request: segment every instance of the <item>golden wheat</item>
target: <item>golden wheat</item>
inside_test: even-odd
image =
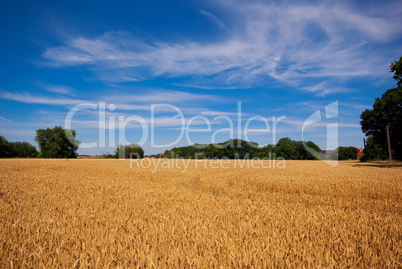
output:
[[[332,267],[379,267],[402,268],[402,210],[401,205],[402,169],[366,166],[353,162],[342,162],[335,168],[318,161],[286,161],[286,169],[234,168],[235,161],[227,161],[229,168],[195,167],[195,161],[191,161],[187,171],[171,166],[164,169],[142,169],[127,160],[0,160],[0,266],[5,267],[70,267],[120,268],[135,267],[201,267],[205,268],[254,267]]]

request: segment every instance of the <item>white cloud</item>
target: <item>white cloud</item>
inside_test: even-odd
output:
[[[196,94],[187,92],[167,90],[148,90],[146,94],[117,95],[112,96],[108,96],[108,101],[111,102],[118,101],[116,102],[121,102],[121,101],[125,102],[158,103],[172,103],[192,101],[209,101],[218,100],[218,97],[212,95],[200,94]]]
[[[62,94],[69,95],[71,94],[72,88],[65,86],[59,86],[51,85],[53,86],[49,86],[45,88],[46,90],[51,92],[58,93]]]
[[[178,115],[173,116],[155,116],[154,118],[148,117],[141,117],[147,124],[149,129],[152,126],[156,128],[168,127],[177,126],[177,130],[180,130],[186,127],[189,118],[183,118],[184,122],[184,125],[182,125],[182,118]],[[73,119],[72,124],[74,130],[74,126],[79,126],[80,128],[99,129],[119,129],[119,119],[114,118],[115,122],[111,125],[109,121],[100,121],[96,119],[82,120],[77,119]],[[133,121],[121,127],[127,127],[127,129],[135,129],[142,130],[141,125],[137,122]],[[191,121],[191,126],[197,126],[206,125],[205,121],[198,119]],[[211,122],[211,124],[218,124],[215,122]]]
[[[279,81],[309,91],[315,91],[319,96],[342,90],[342,86],[332,88],[309,86],[305,81],[313,81],[318,86],[328,78],[366,76],[377,76],[384,73],[384,69],[390,61],[392,52],[375,49],[375,45],[401,38],[402,13],[397,11],[390,12],[386,5],[380,4],[364,10],[343,4],[321,3],[317,5],[299,4],[295,5],[283,4],[269,4],[261,2],[226,1],[215,5],[217,9],[221,8],[239,22],[233,28],[225,27],[228,37],[224,40],[215,41],[209,37],[205,42],[185,41],[175,43],[163,42],[146,43],[138,40],[126,32],[107,32],[96,38],[77,37],[66,41],[64,45],[47,49],[42,55],[57,66],[87,65],[98,79],[115,82],[143,80],[160,76],[167,77],[191,77],[190,81],[181,83],[200,87],[219,88],[247,88],[258,85],[267,85]],[[215,15],[204,10],[199,11],[218,25],[224,25]]]
[[[0,133],[4,135],[13,136],[13,137],[18,136],[32,136],[36,134],[36,131],[32,130],[28,130],[12,129],[0,129]]]
[[[5,91],[0,93],[0,98],[10,100],[31,104],[37,104],[58,105],[75,105],[86,102],[88,101],[78,99],[68,98],[57,98],[51,97],[35,96],[25,92],[21,93],[17,93],[5,92]]]
[[[73,93],[73,88],[63,85],[53,85],[41,82],[38,82],[38,84],[39,86],[47,91],[54,93],[57,93],[67,95],[72,95]]]
[[[60,48],[48,48],[44,54],[44,56],[53,59],[56,64],[60,66],[78,65],[88,63],[94,63],[95,59],[89,55],[84,53],[77,53],[77,51],[73,51],[63,47],[58,47]]]
[[[207,17],[209,19],[221,28],[225,28],[225,26],[223,22],[217,17],[213,14],[207,11],[200,9],[200,13]]]
[[[201,104],[207,105],[213,102],[219,102],[223,101],[219,97],[205,94],[198,94],[186,92],[166,90],[147,90],[147,92],[128,95],[117,92],[113,93],[108,92],[106,96],[99,96],[95,98],[88,99],[68,98],[62,98],[51,96],[44,96],[34,95],[26,92],[16,93],[4,91],[0,91],[0,98],[19,102],[23,103],[70,107],[85,103],[91,103],[97,105],[104,101],[106,105],[106,111],[110,110],[109,104],[115,106],[114,111],[139,111],[150,112],[152,104],[160,105],[155,108],[155,113],[178,113],[169,106],[172,106],[186,115],[203,115],[207,116],[230,115],[235,115],[236,113],[221,111],[214,111],[201,106]],[[78,112],[87,115],[94,114],[98,115],[98,110],[86,109]],[[39,114],[55,114],[52,112],[44,111],[40,111]],[[0,120],[9,121],[6,118],[0,117]],[[225,101],[230,100],[226,97]]]
[[[12,121],[1,116],[0,115],[0,120],[8,122],[12,122]]]
[[[163,90],[149,90],[144,94],[140,94],[124,95],[117,93],[113,95],[109,93],[109,95],[104,97],[100,97],[96,99],[88,100],[69,98],[48,97],[33,95],[26,92],[20,93],[15,93],[4,91],[0,92],[0,98],[10,100],[12,100],[24,103],[36,104],[59,105],[75,105],[87,102],[103,102],[107,101],[107,103],[116,105],[117,109],[128,110],[149,110],[151,104],[162,103],[173,103],[171,104],[186,102],[217,101],[219,98],[215,96],[209,95],[195,94],[186,92]]]
[[[317,96],[326,96],[327,94],[339,92],[349,92],[353,90],[345,87],[337,87],[331,86],[331,84],[326,80],[312,86],[304,87],[303,87],[300,89],[315,93],[317,93]]]
[[[207,116],[234,116],[239,114],[236,112],[231,112],[217,111],[210,110],[206,111],[200,111],[200,115]],[[245,113],[241,114],[244,115],[244,114]]]
[[[303,125],[306,121],[306,120],[287,119],[281,122],[285,123],[285,124],[293,126],[299,130],[301,130]],[[314,123],[304,130],[308,132],[314,130],[314,128],[321,127],[327,127],[327,125],[328,123],[324,121],[322,121]],[[349,123],[339,122],[338,125],[338,127],[343,128],[361,128],[361,125],[357,123]]]

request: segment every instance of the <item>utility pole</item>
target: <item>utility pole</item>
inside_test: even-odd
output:
[[[393,162],[392,161],[391,146],[390,141],[389,129],[389,125],[386,126],[387,134],[388,146],[389,158],[389,162]]]

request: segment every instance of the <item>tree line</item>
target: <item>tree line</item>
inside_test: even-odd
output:
[[[311,141],[306,142],[302,141],[294,141],[287,137],[280,139],[276,145],[266,145],[260,148],[257,143],[238,139],[231,139],[223,143],[211,144],[197,144],[189,146],[180,147],[176,147],[170,150],[166,150],[163,155],[164,158],[206,159],[220,159],[224,158],[231,159],[276,159],[301,160],[316,160],[315,156],[307,150],[306,146],[310,148],[319,154],[324,158],[345,160],[352,159],[357,159],[358,150],[354,147],[339,147],[329,156],[324,155],[318,145]],[[157,155],[155,157],[163,157]]]
[[[219,159],[226,158],[230,159],[259,158],[277,159],[278,158],[300,160],[312,160],[316,159],[311,153],[307,151],[305,145],[317,152],[321,152],[321,150],[316,144],[311,141],[305,143],[302,141],[295,141],[286,137],[279,140],[276,145],[267,145],[260,148],[257,143],[238,139],[232,139],[222,143],[201,145],[199,144],[183,147],[176,147],[170,150],[166,150],[163,156],[165,158],[186,158],[191,159],[196,158]],[[59,126],[55,126],[54,128],[38,129],[35,139],[39,146],[40,151],[30,144],[26,142],[8,142],[4,137],[0,136],[0,158],[10,158],[14,157],[23,158],[33,158],[37,157],[42,158],[77,158],[77,151],[80,141],[75,139],[76,133],[74,130],[66,130]],[[137,144],[130,145],[119,145],[114,154],[103,154],[104,158],[144,158],[144,150]],[[353,147],[339,147],[329,158],[337,158],[341,160],[352,159],[357,159],[357,149]],[[150,156],[153,157],[162,157],[161,155]]]

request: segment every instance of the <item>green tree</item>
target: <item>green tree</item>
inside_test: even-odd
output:
[[[54,128],[38,129],[36,132],[36,136],[35,140],[38,143],[40,151],[39,157],[44,158],[76,158],[77,154],[76,152],[79,146],[80,142],[75,139],[76,133],[74,130],[66,130],[59,126],[55,126]]]
[[[364,154],[360,160],[363,162],[370,160],[384,160],[388,158],[388,155],[382,150],[380,145],[375,143],[373,137],[371,136],[369,136],[366,141],[365,149],[364,150]]]
[[[376,98],[372,109],[367,109],[361,113],[361,121],[360,121],[363,132],[368,136],[372,136],[373,144],[378,145],[381,152],[381,156],[388,151],[387,142],[386,126],[389,126],[391,147],[393,151],[394,159],[402,160],[402,80],[402,57],[400,57],[399,61],[392,62],[390,68],[394,75],[393,77],[397,82],[398,87],[386,91],[380,98]],[[369,158],[370,154],[365,157]]]
[[[386,126],[389,126],[391,146],[395,153],[394,159],[402,160],[402,91],[402,87],[398,87],[386,91],[381,98],[376,98],[372,109],[367,109],[361,113],[361,122],[362,131],[368,136],[372,136],[375,144],[378,144],[383,152],[387,152],[387,139]]]
[[[136,159],[143,158],[144,156],[144,151],[139,145],[135,144],[131,144],[126,146],[122,145],[119,145],[119,147],[117,147],[115,154],[116,158],[129,158]]]
[[[274,145],[268,144],[270,145],[266,145],[260,148],[258,148],[257,153],[257,157],[261,159],[266,158],[271,159],[275,159],[275,145]]]
[[[13,157],[25,158],[30,157],[28,158],[33,158],[37,157],[39,153],[38,154],[37,148],[26,142],[12,142],[10,143],[9,143],[12,156]]]
[[[12,154],[11,153],[10,145],[7,139],[2,136],[0,136],[0,158],[4,158],[11,157]]]
[[[0,158],[9,158],[13,157],[24,158],[28,157],[33,158],[38,156],[38,152],[36,148],[27,142],[9,142],[2,136],[0,136]]]
[[[402,55],[399,60],[392,63],[391,64],[390,69],[391,67],[391,72],[395,74],[394,75],[393,78],[398,81],[397,82],[398,87],[402,87]]]
[[[165,150],[163,157],[166,158],[170,159],[175,157],[174,155],[174,151],[172,150]]]
[[[297,141],[299,142],[295,142],[295,144],[296,158],[302,160],[315,160],[316,158],[314,155],[309,152],[306,148],[306,146],[320,154],[321,154],[321,150],[318,145],[311,141],[308,141],[304,143],[304,141]]]
[[[240,159],[254,158],[255,153],[258,147],[258,144],[254,142],[251,142],[239,139],[231,139],[223,143],[218,144],[218,147],[216,147],[221,153],[222,154],[218,154],[217,158]],[[222,146],[223,148],[220,147]]]
[[[356,147],[343,147],[341,146],[336,149],[332,155],[332,159],[343,160],[356,160],[358,151]]]
[[[282,157],[286,159],[296,159],[296,142],[287,137],[283,138],[281,138],[278,142],[276,146],[275,151],[278,157]]]

